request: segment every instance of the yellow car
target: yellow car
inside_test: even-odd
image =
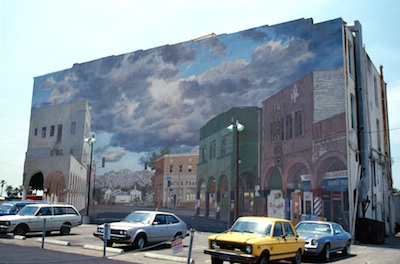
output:
[[[208,237],[208,249],[204,249],[204,253],[211,255],[211,264],[220,264],[224,261],[232,263],[255,263],[262,264],[269,263],[270,260],[280,260],[289,259],[295,264],[301,263],[301,257],[304,253],[305,243],[305,239],[299,237],[292,223],[288,220],[275,218],[252,216],[245,216],[238,218],[230,229],[223,233],[219,234],[214,234]]]

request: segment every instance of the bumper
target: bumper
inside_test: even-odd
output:
[[[217,250],[210,249],[206,249],[205,248],[204,253],[219,258],[219,259],[224,261],[228,261],[232,263],[234,262],[245,263],[257,263],[259,257],[254,255],[248,254],[242,254],[233,252]]]
[[[130,236],[121,235],[117,235],[111,234],[110,237],[109,241],[115,242],[118,243],[125,243],[127,244],[132,243],[131,238]],[[93,236],[100,238],[101,240],[105,240],[103,238],[103,233],[100,233],[96,232],[92,234],[95,235]]]
[[[10,233],[12,232],[14,227],[6,226],[2,225],[1,227],[0,225],[0,233]]]
[[[321,254],[322,251],[323,250],[318,247],[317,248],[313,247],[305,247],[304,255],[305,253],[305,255],[309,255],[316,256]]]

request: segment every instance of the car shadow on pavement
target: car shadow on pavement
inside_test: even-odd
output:
[[[351,254],[347,256],[340,255],[342,254],[340,253],[332,253],[330,257],[329,263],[332,263],[341,261],[345,259],[348,259],[353,258],[357,256],[356,254]],[[327,262],[322,261],[320,257],[316,256],[304,256],[303,254],[301,263],[311,263],[316,264],[325,263]]]

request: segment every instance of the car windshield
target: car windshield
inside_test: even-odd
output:
[[[0,212],[3,213],[9,213],[11,209],[13,206],[13,204],[9,204],[3,203],[0,207]]]
[[[297,231],[300,232],[308,232],[325,233],[331,233],[331,228],[329,224],[319,223],[299,223],[296,228]]]
[[[152,213],[144,212],[134,212],[130,214],[123,219],[122,222],[136,222],[149,223],[150,219],[151,219],[153,214]]]
[[[21,215],[35,215],[36,211],[37,211],[38,207],[34,206],[26,206],[24,207],[16,214]]]
[[[263,235],[270,235],[271,228],[272,226],[272,222],[268,221],[260,221],[244,219],[238,219],[232,227],[230,231],[233,232],[255,233],[257,233]]]

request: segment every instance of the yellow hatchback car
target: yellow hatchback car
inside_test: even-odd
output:
[[[226,261],[232,263],[254,263],[263,264],[268,263],[273,260],[282,260],[287,259],[291,260],[293,264],[299,264],[301,261],[301,257],[304,253],[305,243],[305,239],[299,237],[292,223],[288,220],[268,217],[248,216],[238,218],[230,229],[223,233],[219,234],[214,234],[208,237],[208,249],[204,249],[204,253],[211,255],[211,264],[220,264]]]

